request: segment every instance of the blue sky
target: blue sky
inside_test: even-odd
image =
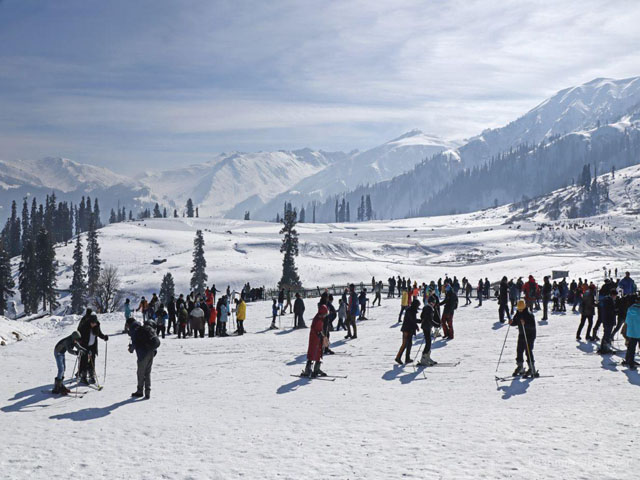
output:
[[[54,155],[131,172],[205,161],[216,152],[311,148],[334,150],[368,149],[414,128],[458,140],[514,119],[560,89],[601,77],[621,78],[640,75],[640,2],[634,1],[345,1],[244,1],[84,0],[44,1],[0,0],[0,158],[10,160]]]

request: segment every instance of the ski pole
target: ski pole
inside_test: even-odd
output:
[[[504,350],[508,336],[511,324],[509,324],[508,327],[503,344],[496,369],[496,373],[497,373],[499,366],[501,362],[501,359],[503,355]]]
[[[105,382],[106,381],[107,363],[108,344],[108,342],[105,342],[105,361],[103,379],[103,386]]]

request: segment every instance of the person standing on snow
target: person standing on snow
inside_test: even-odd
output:
[[[528,281],[523,286],[523,291],[525,295],[525,302],[529,312],[532,312],[539,292],[539,288],[535,281],[534,277],[530,274]]]
[[[401,328],[402,334],[402,343],[399,351],[395,358],[395,362],[401,365],[411,363],[414,361],[410,358],[410,354],[412,345],[413,337],[416,333],[418,329],[417,320],[417,314],[420,306],[420,302],[416,297],[412,302],[405,314],[403,323]],[[402,355],[406,350],[405,362],[402,361]]]
[[[616,308],[615,303],[617,296],[617,290],[613,286],[608,293],[610,294],[603,299],[601,309],[601,315],[604,333],[598,353],[603,354],[609,354],[614,352],[611,346],[612,340],[612,331],[616,324]]]
[[[632,370],[637,370],[637,363],[635,360],[635,356],[636,348],[640,339],[640,298],[636,296],[633,300],[633,304],[627,309],[625,322],[626,328],[627,351],[623,364]]]
[[[282,289],[279,291],[278,298],[278,307],[280,311],[280,315],[284,315],[285,314],[284,309],[284,302],[285,294],[284,289]]]
[[[323,355],[323,349],[325,344],[323,332],[324,322],[324,318],[328,315],[329,311],[326,305],[321,304],[315,317],[313,318],[309,335],[307,358],[305,369],[301,374],[302,377],[323,377],[327,374],[320,369],[321,362]],[[314,368],[312,369],[312,364]]]
[[[143,319],[143,322],[146,321],[147,310],[148,308],[148,303],[144,296],[142,296],[141,300],[138,307],[137,306],[136,312],[141,311]]]
[[[347,305],[345,301],[344,302],[342,298],[339,299],[338,318],[338,323],[336,327],[336,331],[340,331],[341,329],[345,330],[347,329],[345,323],[347,315]]]
[[[581,333],[585,323],[585,321],[588,321],[586,337],[587,342],[592,340],[592,336],[591,330],[593,326],[593,318],[595,311],[595,301],[596,287],[592,283],[588,290],[582,295],[581,306],[581,320],[576,335],[576,340],[581,340]]]
[[[426,367],[434,365],[438,363],[431,358],[432,332],[432,328],[440,328],[441,325],[435,313],[434,305],[436,300],[434,295],[429,296],[421,314],[421,327],[423,331],[424,339],[425,343],[422,355],[417,365]]]
[[[349,290],[349,295],[347,307],[347,334],[344,339],[352,338],[350,339],[357,339],[357,328],[356,321],[358,317],[359,313],[359,307],[357,295],[355,291],[355,285],[350,283]]]
[[[409,307],[409,294],[407,290],[403,288],[400,296],[401,298],[401,309],[398,318],[398,322],[396,323],[401,323],[403,314]]]
[[[453,340],[454,336],[453,321],[454,313],[458,306],[458,297],[454,292],[450,284],[445,284],[445,296],[443,304],[444,304],[442,319],[441,323],[444,337],[449,340]]]
[[[145,399],[150,399],[151,381],[151,372],[154,358],[157,353],[157,349],[160,345],[160,341],[150,325],[141,325],[131,317],[127,322],[129,325],[129,333],[131,340],[128,349],[130,353],[136,352],[137,360],[137,389],[131,396],[138,399],[144,395]]]
[[[205,315],[199,303],[196,303],[195,308],[191,311],[190,316],[191,329],[193,333],[193,338],[198,338],[198,335],[200,332],[201,338],[204,338],[204,319]]]
[[[289,313],[292,313],[293,306],[292,303],[292,294],[291,289],[288,289],[286,295],[286,303],[284,306],[283,310],[286,312],[287,308],[289,308]]]
[[[303,316],[305,310],[305,306],[304,302],[301,297],[300,293],[295,294],[296,301],[295,299],[293,307],[294,317],[294,329],[302,328],[306,328],[306,325],[304,321]]]
[[[242,297],[239,300],[235,298],[236,308],[236,318],[238,325],[238,331],[237,335],[243,335],[245,332],[244,326],[244,322],[246,318],[246,304]]]
[[[551,282],[550,284],[549,276],[545,276],[543,285],[542,290],[543,315],[542,321],[548,321],[548,304],[551,299],[552,287]]]
[[[381,306],[381,298],[383,286],[382,281],[379,281],[374,288],[375,297],[373,302],[372,303],[372,307],[374,307],[376,302],[378,302],[378,306]]]
[[[126,320],[132,316],[132,312],[131,308],[130,299],[128,298],[125,300],[124,309],[125,324],[124,328],[123,333],[128,333]]]
[[[477,290],[477,292],[478,306],[482,306],[483,294],[484,288],[484,284],[482,279],[480,279],[478,283]]]
[[[54,381],[54,387],[52,391],[53,394],[67,395],[70,391],[63,383],[66,366],[65,361],[65,357],[66,351],[74,355],[85,354],[89,353],[79,343],[81,336],[78,331],[74,331],[71,335],[60,340],[54,347],[54,355],[56,362],[58,371]]]
[[[96,315],[92,313],[91,309],[87,309],[87,312],[80,322],[77,329],[81,336],[80,345],[89,353],[85,355],[81,355],[79,363],[79,367],[80,383],[87,385],[96,383],[95,363],[95,358],[98,354],[98,347],[97,338],[100,338],[107,342],[109,337],[101,331],[100,324]]]
[[[516,360],[517,366],[512,376],[518,376],[522,375],[538,377],[539,375],[535,368],[535,362],[533,352],[536,335],[536,327],[535,318],[527,306],[527,303],[523,300],[519,300],[517,306],[517,311],[509,325],[517,325],[519,332],[517,347],[517,353]],[[525,372],[523,367],[524,361],[524,354],[526,350],[529,366],[529,370]]]
[[[509,307],[509,290],[508,279],[504,275],[500,283],[499,290],[498,302],[499,306],[499,319],[500,323],[505,323],[505,312],[509,321],[511,318]]]
[[[359,320],[367,320],[366,316],[365,318],[367,299],[367,292],[366,288],[363,288],[358,298],[358,302],[360,307],[360,311]]]

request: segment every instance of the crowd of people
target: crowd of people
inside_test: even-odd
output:
[[[537,376],[534,357],[536,326],[534,312],[543,311],[541,322],[549,322],[549,303],[552,313],[565,314],[568,304],[580,318],[576,338],[579,342],[586,324],[586,341],[600,341],[598,352],[605,355],[614,352],[613,339],[618,332],[623,335],[627,348],[624,366],[636,370],[635,351],[640,340],[640,298],[630,272],[620,280],[607,277],[599,288],[587,279],[552,281],[547,275],[540,286],[531,274],[526,281],[504,277],[493,286],[487,278],[479,280],[476,287],[479,308],[493,293],[498,302],[498,322],[517,326],[519,332],[516,353],[516,368],[513,375]],[[219,291],[213,285],[201,295],[195,292],[161,301],[155,293],[148,302],[143,296],[134,310],[128,298],[124,306],[125,331],[131,338],[129,350],[137,353],[137,389],[131,396],[150,398],[152,364],[162,338],[172,334],[180,338],[229,337],[227,325],[235,312],[235,335],[245,334],[246,307],[245,298],[252,298],[256,291],[246,284],[236,299],[228,286],[224,295],[216,298]],[[470,305],[474,287],[466,277],[459,282],[456,276],[422,284],[399,276],[388,280],[387,300],[399,297],[401,308],[396,322],[401,323],[402,343],[395,360],[400,365],[412,363],[411,352],[414,338],[421,328],[424,335],[423,351],[417,365],[427,367],[438,364],[431,356],[432,339],[440,337],[446,342],[454,340],[454,314],[458,307],[458,292],[465,294],[465,306]],[[337,300],[327,289],[320,293],[317,309],[310,326],[306,365],[300,376],[307,377],[322,377],[326,375],[321,366],[324,355],[332,355],[330,339],[332,332],[346,331],[345,339],[358,339],[358,321],[365,320],[369,305],[368,291],[361,283],[359,293],[354,284],[349,284]],[[79,356],[77,377],[80,384],[96,384],[95,360],[98,355],[98,338],[108,342],[109,337],[103,333],[97,316],[89,308],[80,321],[77,330],[57,343],[54,352],[58,372],[55,378],[53,393],[66,394],[70,391],[64,386],[65,354],[71,353]],[[293,328],[307,328],[304,318],[306,307],[300,292],[282,289],[272,301],[271,329],[277,329],[276,319],[288,312],[293,314]],[[380,306],[384,285],[373,277],[370,290],[375,296],[373,304]],[[134,320],[135,312],[140,312],[143,321]],[[597,334],[602,325],[602,340]],[[528,369],[523,366],[526,354]]]

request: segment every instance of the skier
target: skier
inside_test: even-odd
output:
[[[108,342],[108,336],[103,333],[100,328],[100,323],[96,315],[92,313],[91,309],[87,309],[85,316],[81,319],[77,330],[81,335],[80,344],[84,349],[88,351],[88,354],[80,356],[79,365],[80,384],[96,384],[95,363],[95,358],[98,354],[97,338],[100,338]]]
[[[637,363],[635,360],[635,354],[637,345],[640,340],[640,297],[633,297],[633,303],[627,310],[625,323],[626,325],[627,350],[624,363],[631,370],[637,370]]]
[[[227,330],[227,326],[229,311],[227,301],[227,296],[222,296],[220,300],[220,305],[218,309],[219,315],[219,331],[218,336],[227,337],[228,335]]]
[[[471,299],[472,291],[472,287],[470,282],[466,282],[466,284],[464,288],[465,290],[465,299],[466,301],[465,306],[466,306],[472,303]]]
[[[509,292],[508,279],[504,275],[500,283],[499,290],[498,305],[499,303],[499,319],[500,323],[504,323],[505,321],[504,317],[505,313],[510,321],[511,317],[509,310]]]
[[[81,353],[86,354],[88,353],[79,343],[81,336],[78,331],[73,331],[72,334],[60,340],[54,347],[54,355],[56,362],[58,371],[54,381],[54,387],[51,393],[56,394],[66,395],[71,391],[64,386],[65,361],[65,353],[68,352],[73,355],[77,355]]]
[[[301,374],[302,377],[323,377],[327,374],[320,369],[321,361],[323,354],[323,348],[325,344],[323,332],[324,322],[324,318],[328,315],[329,311],[326,305],[320,305],[316,316],[313,318],[309,335],[309,339],[307,355],[307,361],[305,369]],[[313,370],[311,365],[315,362]]]
[[[242,297],[239,300],[235,298],[236,308],[236,317],[238,325],[238,331],[237,335],[243,335],[245,332],[244,326],[244,322],[246,318],[246,304]]]
[[[517,324],[519,331],[517,346],[517,356],[516,358],[517,366],[512,376],[519,376],[521,375],[537,377],[540,375],[535,368],[535,362],[533,354],[534,343],[536,336],[536,329],[535,318],[527,306],[527,303],[523,300],[519,300],[517,304],[517,312],[509,323],[512,325]],[[529,366],[529,370],[525,372],[523,366],[524,359],[523,355],[526,350]]]
[[[402,320],[403,313],[408,309],[409,305],[409,295],[407,290],[406,289],[402,289],[401,296],[401,310],[398,317],[398,322],[396,323],[400,323]]]
[[[349,297],[347,307],[347,336],[345,336],[345,339],[351,338],[356,340],[357,336],[357,329],[356,320],[359,314],[359,307],[357,295],[355,291],[355,285],[350,283],[349,290]]]
[[[535,281],[534,276],[530,275],[527,283],[523,284],[523,289],[525,296],[525,300],[528,310],[532,312],[539,292],[539,288]]]
[[[515,311],[516,305],[518,298],[519,293],[518,292],[518,288],[515,282],[511,279],[508,284],[509,286],[509,298],[511,306],[510,310],[510,314],[513,315]]]
[[[160,345],[159,339],[150,325],[141,325],[132,318],[127,321],[129,325],[129,333],[131,340],[128,349],[130,353],[136,352],[137,358],[137,389],[131,396],[138,399],[144,395],[145,399],[150,399],[151,381],[151,372],[154,358]]]
[[[402,356],[406,349],[405,362],[406,364],[414,362],[410,357],[413,337],[418,329],[417,320],[417,315],[420,304],[419,299],[414,299],[404,316],[404,320],[401,328],[402,334],[402,344],[398,353],[395,359],[396,363],[403,365]]]
[[[445,284],[445,294],[443,314],[441,321],[444,337],[449,340],[453,340],[454,336],[453,321],[454,313],[458,306],[458,297],[454,292],[450,284]]]
[[[423,352],[420,360],[417,365],[426,367],[434,365],[438,363],[431,358],[432,332],[432,327],[439,328],[441,325],[436,316],[434,307],[435,301],[435,296],[429,296],[425,305],[421,313],[421,329],[422,327],[425,342]]]
[[[304,321],[303,316],[305,310],[305,306],[304,302],[301,297],[300,293],[295,294],[296,301],[295,299],[293,307],[294,319],[294,329],[301,328],[306,328],[306,325]]]
[[[588,323],[587,328],[586,341],[592,341],[591,331],[593,324],[593,316],[595,312],[595,301],[596,287],[592,283],[588,290],[583,294],[580,308],[581,312],[581,320],[576,335],[576,340],[581,340],[581,335],[582,329],[586,320]]]

